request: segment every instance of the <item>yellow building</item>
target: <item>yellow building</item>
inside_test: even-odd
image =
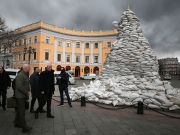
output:
[[[20,28],[17,30],[21,30],[25,36],[21,41],[22,46],[14,49],[13,64],[13,68],[20,68],[25,63],[30,63],[31,69],[32,74],[34,67],[38,67],[43,70],[44,70],[48,63],[50,63],[53,65],[53,69],[58,71],[61,67],[65,67],[67,71],[68,70],[73,70],[76,78],[85,74],[83,73],[94,73],[99,74],[107,55],[110,51],[112,44],[116,39],[117,30],[116,29],[109,31],[101,31],[103,30],[95,31],[88,31],[80,30],[82,31],[73,30],[69,30],[65,28],[60,28],[60,27],[48,24],[42,21],[38,21],[40,22],[34,23]],[[24,49],[26,46],[28,52],[30,46],[35,49],[35,53],[24,53]],[[30,55],[30,60],[28,59]]]

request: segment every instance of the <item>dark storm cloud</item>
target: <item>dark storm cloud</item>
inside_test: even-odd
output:
[[[61,27],[65,27],[69,29],[83,30],[107,30],[114,29],[112,22],[116,20],[119,21],[123,11],[127,9],[128,2],[132,11],[136,13],[136,16],[140,19],[140,23],[143,30],[144,35],[148,40],[152,48],[155,52],[159,58],[164,57],[178,57],[180,60],[180,52],[179,54],[180,46],[180,26],[179,28],[180,20],[180,7],[180,0],[0,0],[0,15],[6,19],[7,24],[9,28],[13,29],[27,25],[42,20],[47,23]]]

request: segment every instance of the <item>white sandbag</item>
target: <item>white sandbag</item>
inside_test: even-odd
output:
[[[89,93],[84,95],[85,97],[89,97],[93,96],[93,93]]]
[[[154,79],[155,84],[157,84],[159,86],[163,85],[163,82],[158,79]],[[154,72],[153,72],[154,73]],[[154,75],[154,74],[153,75]]]
[[[167,95],[176,95],[177,93],[178,92],[174,89],[167,89],[166,91]]]
[[[101,91],[94,91],[93,94],[100,98],[104,97],[103,96],[103,92]]]
[[[84,90],[80,90],[75,93],[79,96],[83,96],[84,94]]]
[[[121,95],[119,95],[119,97],[124,98],[129,98],[129,95],[132,93],[129,91],[123,91]]]
[[[163,104],[162,105],[162,106],[169,107],[173,106],[174,103],[172,102],[167,102]]]
[[[100,100],[97,98],[95,98],[94,101],[97,102]]]
[[[117,89],[117,88],[113,90],[114,93],[120,95],[118,94],[122,94],[122,90],[121,89]]]
[[[169,110],[175,110],[180,109],[180,107],[178,105],[174,105],[170,107]]]
[[[73,101],[74,101],[78,99],[78,96],[74,95],[71,97],[72,102]]]
[[[141,95],[138,97],[144,99],[142,100],[149,99],[149,97],[142,95]]]
[[[141,83],[142,84],[137,85],[137,87],[143,90],[144,88],[145,90],[145,85]]]
[[[152,104],[153,103],[152,100],[148,99],[145,99],[144,102],[146,104]]]
[[[139,97],[139,94],[135,93],[131,93],[129,96],[129,98],[131,101]]]
[[[118,102],[118,100],[113,100],[112,104],[114,105],[112,106],[116,106]]]
[[[109,100],[104,100],[103,104],[104,103],[107,104],[111,104],[113,102]]]
[[[124,104],[128,106],[132,105],[132,103],[130,102],[125,102]]]
[[[155,99],[161,103],[165,103],[169,100],[164,96],[166,95],[159,95],[161,96],[155,95],[154,98]]]
[[[141,94],[147,97],[152,98],[154,97],[156,93],[154,92],[149,92],[147,93],[143,93]]]
[[[172,97],[170,101],[172,101],[175,105],[179,105],[180,107],[180,97]]]
[[[153,103],[154,104],[158,106],[161,106],[161,103],[155,99],[151,99],[151,100]]]
[[[160,109],[160,107],[156,105],[152,104],[148,104],[148,107],[151,108],[156,109]]]
[[[165,91],[165,88],[162,86],[156,86],[156,90],[159,91]]]
[[[144,87],[147,89],[150,90],[155,90],[156,89],[155,86],[149,85]]]
[[[143,102],[143,99],[139,97],[139,98],[134,99],[132,102],[133,104],[140,101],[141,102]]]

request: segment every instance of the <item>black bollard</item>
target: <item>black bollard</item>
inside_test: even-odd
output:
[[[137,113],[139,114],[143,114],[143,102],[139,101],[138,100],[138,104]]]
[[[81,99],[81,106],[86,106],[86,103],[85,96],[82,96]]]

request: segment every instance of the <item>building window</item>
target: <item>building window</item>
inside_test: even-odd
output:
[[[21,57],[19,53],[18,55],[18,61],[20,61],[20,57]]]
[[[32,53],[34,54],[34,60],[36,60],[36,52]]]
[[[37,43],[37,36],[34,36],[34,43]]]
[[[62,45],[62,41],[60,39],[58,42],[58,46],[61,46]]]
[[[45,52],[45,60],[49,60],[49,52]]]
[[[61,54],[57,54],[57,61],[61,61]]]
[[[66,62],[70,62],[70,55],[67,55],[66,58]]]
[[[24,45],[26,45],[26,39],[24,39]]]
[[[16,61],[16,55],[14,55],[13,60],[14,61]]]
[[[111,48],[111,42],[107,42],[107,47],[110,48]]]
[[[50,38],[48,37],[46,37],[46,44],[49,44],[50,42]]]
[[[89,63],[89,56],[85,56],[85,63]]]
[[[31,44],[31,38],[29,38],[29,44]]]
[[[94,48],[98,48],[98,44],[97,41],[94,45]]]
[[[71,46],[70,42],[67,42],[67,47],[70,47]]]
[[[80,63],[80,56],[76,56],[76,63]]]
[[[80,42],[76,42],[76,48],[80,48]]]
[[[22,40],[19,40],[19,44],[21,47],[22,43]]]
[[[27,60],[26,59],[26,54],[24,52],[23,57],[23,61]]]
[[[89,43],[86,43],[86,48],[89,48]]]
[[[94,56],[94,63],[98,63],[98,56]]]

